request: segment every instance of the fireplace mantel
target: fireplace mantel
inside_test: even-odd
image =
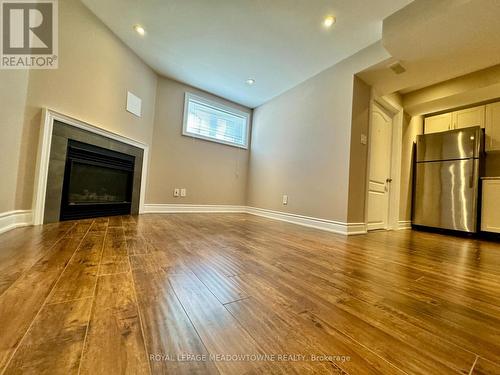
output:
[[[42,114],[37,159],[34,191],[33,198],[33,224],[38,225],[43,224],[44,220],[45,201],[46,197],[51,147],[54,126],[54,122],[57,121],[119,142],[136,147],[143,150],[142,172],[140,186],[139,213],[144,212],[144,202],[147,172],[147,167],[149,148],[147,145],[119,134],[108,131],[72,117],[47,108],[42,108]]]

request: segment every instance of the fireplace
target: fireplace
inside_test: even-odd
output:
[[[69,139],[67,147],[60,214],[60,220],[68,220],[104,216],[131,214],[131,209],[134,174],[135,156],[111,150]]]

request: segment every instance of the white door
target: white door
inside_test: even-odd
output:
[[[370,125],[369,144],[369,171],[368,196],[367,219],[367,226],[368,230],[383,229],[387,229],[388,225],[389,205],[389,192],[391,179],[390,178],[392,131],[392,119],[381,106],[375,103],[372,105],[372,117]]]

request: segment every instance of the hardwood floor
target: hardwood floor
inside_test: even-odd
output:
[[[411,231],[383,232],[347,237],[244,214],[170,214],[114,217],[59,223],[10,231],[0,236],[0,373],[5,374],[267,374],[500,374],[500,243]]]

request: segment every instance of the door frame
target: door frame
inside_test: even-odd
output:
[[[390,168],[390,177],[392,181],[389,187],[388,212],[388,216],[386,230],[396,230],[402,228],[399,222],[400,194],[401,176],[402,135],[404,116],[403,107],[391,97],[383,96],[378,96],[372,93],[372,98],[370,102],[369,115],[368,138],[368,146],[366,176],[365,203],[365,221],[367,229],[368,227],[368,210],[369,188],[370,164],[371,135],[373,108],[376,105],[380,106],[392,119],[391,153]]]

